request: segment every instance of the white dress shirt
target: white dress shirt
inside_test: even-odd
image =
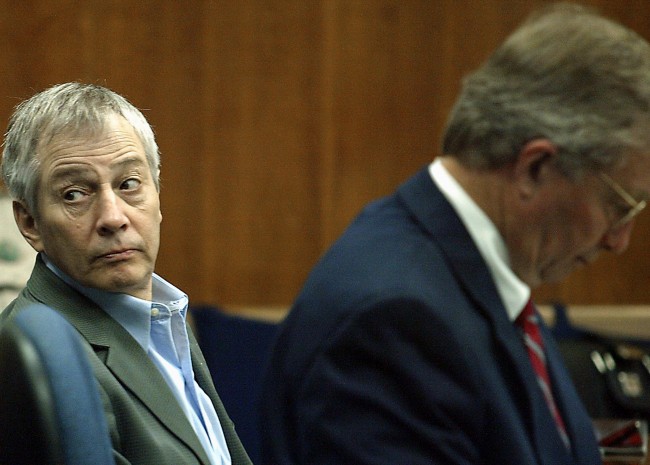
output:
[[[494,224],[446,169],[439,158],[429,165],[429,172],[433,181],[451,204],[465,226],[486,263],[496,285],[499,294],[508,314],[509,319],[514,322],[530,297],[531,293],[530,287],[518,278],[510,268],[508,252],[506,248],[504,240]]]

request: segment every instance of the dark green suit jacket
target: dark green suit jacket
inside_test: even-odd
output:
[[[20,295],[0,315],[0,327],[22,309],[34,303],[41,303],[58,311],[75,327],[87,342],[86,349],[96,378],[98,382],[111,436],[115,459],[118,464],[147,465],[209,465],[209,461],[192,427],[160,372],[142,348],[123,327],[94,303],[69,286],[48,269],[39,256],[30,278]],[[241,443],[216,391],[203,356],[191,331],[188,326],[192,362],[196,380],[212,401],[221,423],[233,465],[252,465],[250,460]]]

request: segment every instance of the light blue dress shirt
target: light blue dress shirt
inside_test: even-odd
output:
[[[128,295],[108,292],[82,286],[60,270],[43,254],[41,254],[47,266],[64,281],[94,302],[126,329],[145,351],[164,377],[190,422],[213,465],[231,465],[231,459],[220,422],[210,399],[195,381],[191,360],[189,342],[186,326],[186,315],[189,301],[187,295],[157,275],[153,274],[153,298],[151,302]]]

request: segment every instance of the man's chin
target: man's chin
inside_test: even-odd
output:
[[[83,285],[107,292],[131,295],[138,298],[146,300],[151,300],[151,292],[152,274],[140,274],[138,277],[128,273],[112,273],[107,275],[103,275],[100,279],[86,281]]]
[[[568,278],[572,274],[579,269],[583,268],[587,263],[576,263],[572,266],[560,267],[547,270],[541,277],[541,284],[557,284],[562,282]]]

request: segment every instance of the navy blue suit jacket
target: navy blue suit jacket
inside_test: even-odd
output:
[[[599,454],[591,423],[547,330],[543,328],[549,366],[557,402],[565,421],[573,449],[565,448],[543,398],[520,337],[506,313],[484,261],[455,212],[423,169],[391,196],[369,205],[314,268],[282,328],[268,369],[262,405],[264,456],[267,465],[397,465],[480,465],[599,465]]]

